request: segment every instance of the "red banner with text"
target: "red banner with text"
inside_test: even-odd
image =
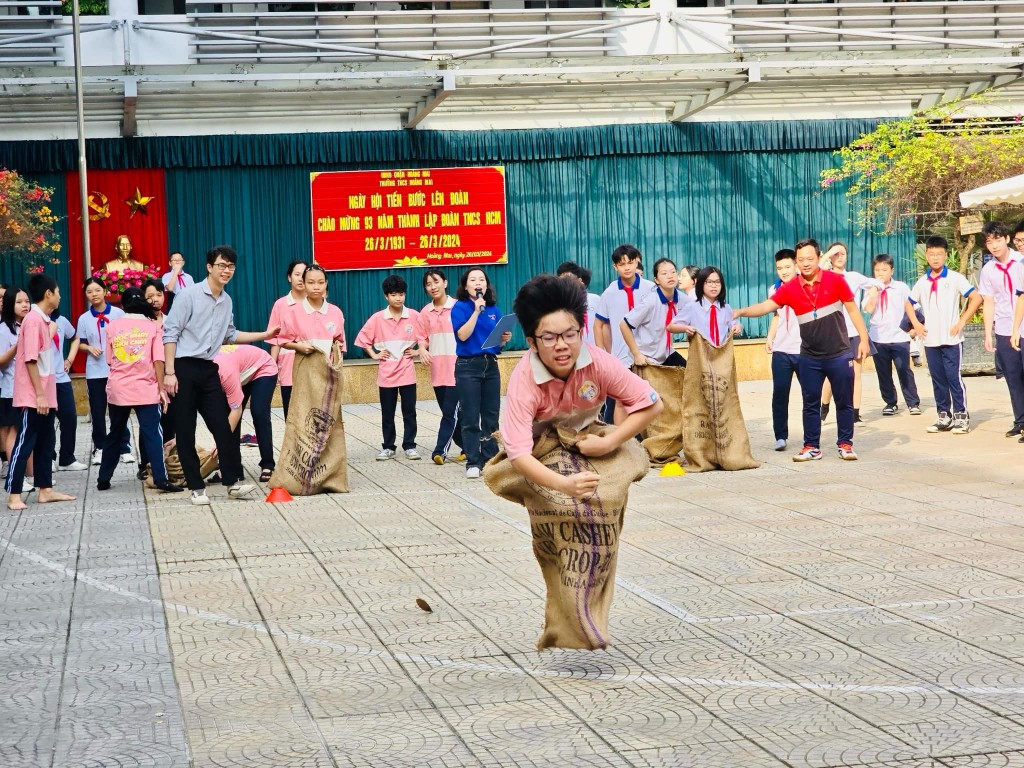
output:
[[[470,265],[507,263],[507,246],[504,167],[498,167],[455,168],[311,173],[313,254],[315,262],[331,270],[388,269],[397,267]]]

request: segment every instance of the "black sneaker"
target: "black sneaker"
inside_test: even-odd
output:
[[[882,416],[893,416],[897,414],[898,410],[898,406],[894,405],[887,405],[882,411]]]
[[[1005,437],[1010,438],[1015,437],[1019,437],[1024,429],[1019,425],[1015,424],[1005,433]]]
[[[953,425],[953,416],[948,412],[940,412],[937,421],[932,425],[927,428],[927,432],[934,433],[949,431]]]
[[[864,423],[861,418],[859,409],[854,409],[854,423],[857,424]]]
[[[97,490],[101,491],[105,491],[111,489],[111,485],[110,481],[97,481]]]
[[[168,493],[177,493],[185,491],[186,489],[169,481],[164,481],[160,483],[156,483],[156,487],[163,492]]]

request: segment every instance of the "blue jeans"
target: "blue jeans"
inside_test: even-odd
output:
[[[498,452],[498,445],[492,433],[497,432],[500,403],[500,378],[496,358],[490,354],[473,357],[459,357],[456,362],[455,373],[461,411],[463,448],[467,458],[467,468],[472,467],[480,468]]]
[[[848,352],[831,358],[817,358],[801,355],[798,375],[803,395],[803,415],[804,445],[820,449],[821,427],[821,398],[824,380],[828,379],[831,385],[836,411],[838,434],[837,444],[847,443],[852,444],[854,431],[853,388],[854,380],[852,355]]]
[[[905,402],[908,407],[920,406],[920,401],[910,359],[910,341],[899,343],[888,343],[876,342],[876,350],[874,360],[881,395],[886,406],[896,406],[898,398],[893,380],[892,371],[893,365],[896,370]]]
[[[773,428],[775,439],[789,440],[788,420],[788,410],[793,376],[796,375],[799,382],[799,370],[800,356],[781,352],[772,352],[771,367],[773,382],[772,404]]]
[[[461,427],[461,415],[458,390],[458,386],[433,386],[437,401],[441,410],[441,417],[436,444],[432,454],[446,457],[451,448],[453,442],[461,448],[462,444]]]
[[[925,347],[925,353],[932,382],[936,408],[939,413],[948,413],[967,412],[966,392],[961,373],[962,344]]]

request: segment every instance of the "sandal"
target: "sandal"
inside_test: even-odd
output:
[[[259,482],[264,483],[268,483],[270,480],[274,470],[265,468],[261,472],[259,478]]]

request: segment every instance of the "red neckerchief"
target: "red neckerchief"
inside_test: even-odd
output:
[[[97,335],[102,337],[102,331],[103,327],[110,322],[109,317],[110,307],[110,303],[105,303],[103,312],[98,312],[91,307],[90,306],[90,311],[93,316],[97,318],[96,325],[97,323]]]
[[[936,301],[938,300],[938,282],[943,276],[941,272],[937,275],[933,276],[930,274],[925,275],[929,281],[930,285],[929,295],[934,296]]]
[[[1001,264],[997,261],[994,262],[996,266],[1003,274],[1007,288],[1010,302],[1012,307],[1014,300],[1014,290],[1012,280],[1009,273],[1013,261],[1008,261],[1006,265]]]
[[[627,305],[629,310],[632,310],[634,307],[634,287],[623,284],[623,289],[626,293],[627,297]]]
[[[885,286],[882,290],[879,297],[879,306],[880,312],[883,316],[886,312],[888,300],[887,297],[887,292],[890,286]]]
[[[184,275],[180,273],[179,273],[177,278],[179,286],[180,287],[185,287]]]
[[[671,353],[672,347],[672,333],[667,330],[667,326],[671,323],[676,313],[676,304],[670,300],[667,303],[666,322],[665,320],[666,327],[666,340],[667,348]]]
[[[710,311],[709,328],[710,339],[713,345],[718,346],[720,345],[720,335],[718,326],[717,309],[714,303],[712,302]]]

